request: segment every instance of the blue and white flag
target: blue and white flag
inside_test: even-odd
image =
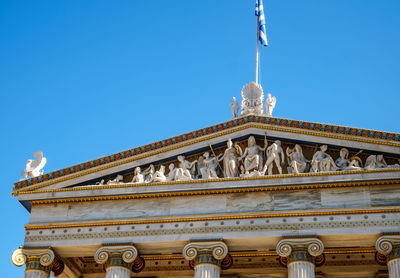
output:
[[[256,0],[256,5],[255,14],[258,18],[258,24],[259,38],[258,38],[260,42],[263,46],[267,46],[268,44],[266,33],[266,21],[265,19],[263,7],[262,0]]]

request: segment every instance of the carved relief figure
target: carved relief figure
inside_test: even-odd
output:
[[[203,160],[203,165],[200,169],[201,174],[203,179],[213,179],[218,178],[217,172],[216,167],[217,169],[217,159],[221,157],[223,155],[221,154],[217,157],[214,156],[214,155],[210,157],[209,152],[205,152],[203,155],[204,159]]]
[[[155,172],[155,169],[153,164],[152,164],[142,172],[145,178],[145,182],[148,183],[152,182],[153,180],[153,176]]]
[[[338,159],[336,159],[335,163],[338,168],[338,170],[342,171],[347,168],[350,164],[350,160],[348,158],[349,152],[346,148],[342,148],[340,151],[340,155]]]
[[[117,175],[115,179],[109,180],[107,183],[107,185],[115,185],[123,183],[123,176],[121,175]]]
[[[384,155],[370,155],[367,159],[365,165],[365,169],[368,170],[378,169],[389,168],[399,168],[400,166],[399,164],[388,165],[385,160],[383,156]]]
[[[144,177],[142,173],[141,174],[141,169],[140,167],[136,167],[134,171],[134,176],[131,182],[134,183],[143,183],[144,181]]]
[[[182,174],[181,176],[186,180],[185,176],[186,177],[190,177],[190,181],[192,178],[192,174],[196,173],[195,172],[195,166],[197,162],[197,160],[190,162],[187,160],[185,160],[185,157],[181,155],[177,157],[177,158],[179,162],[179,166],[178,169],[182,169],[183,170],[178,170],[182,172]]]
[[[43,174],[43,169],[47,161],[47,160],[43,155],[42,151],[36,151],[33,156],[36,158],[33,160],[31,159],[27,160],[24,173],[20,173],[25,177],[25,179],[31,176],[32,177],[36,177]]]
[[[227,142],[227,149],[225,150],[223,156],[217,161],[222,161],[223,159],[223,174],[225,178],[238,177],[239,175],[239,157],[243,154],[242,150],[238,144],[233,145],[233,144],[230,138],[229,138]]]
[[[156,182],[166,182],[167,180],[167,179],[165,175],[165,166],[163,165],[161,165],[158,171],[155,172],[153,177],[153,181]]]
[[[273,163],[275,162],[276,167],[277,167],[280,174],[282,174],[282,169],[281,164],[284,164],[285,159],[283,150],[281,146],[281,142],[277,139],[272,145],[267,148],[267,160],[265,164],[264,168],[262,172],[264,175],[267,170],[268,170],[268,175],[272,175],[273,167]]]
[[[331,156],[325,153],[327,149],[327,145],[322,145],[319,151],[315,152],[312,159],[311,163],[312,167],[312,172],[313,172],[337,171],[337,167],[334,162]]]
[[[237,102],[235,97],[233,97],[231,102],[229,106],[230,106],[232,114],[233,119],[234,118],[238,117],[239,106],[238,102]]]
[[[167,176],[167,181],[175,181],[176,179],[176,175],[177,169],[173,163],[169,164],[169,172]]]
[[[256,140],[255,140],[254,136],[250,136],[248,140],[248,146],[245,150],[243,154],[240,158],[240,160],[244,160],[244,169],[249,172],[253,170],[261,171],[263,166],[263,155],[262,155],[265,150],[266,147],[262,148],[256,144]],[[267,142],[265,142],[265,146],[267,146]]]
[[[274,95],[273,98],[269,92],[267,95],[267,98],[265,103],[266,109],[266,113],[267,117],[272,117],[272,113],[274,108],[276,104],[276,98]]]
[[[309,165],[309,161],[307,160],[303,154],[302,149],[300,145],[296,144],[293,149],[287,148],[286,151],[288,161],[288,165],[287,170],[289,174],[296,174],[308,172],[310,167]]]

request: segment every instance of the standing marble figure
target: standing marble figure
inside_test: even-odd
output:
[[[230,137],[227,142],[227,148],[224,153],[223,156],[217,161],[222,161],[223,159],[223,173],[225,178],[238,177],[239,175],[239,157],[243,154],[242,150],[238,144],[233,145],[233,144]]]
[[[267,98],[265,103],[266,109],[266,113],[267,117],[272,117],[272,113],[274,108],[276,104],[276,98],[274,95],[273,98],[269,92],[267,95]]]
[[[239,106],[238,102],[237,102],[235,97],[232,97],[232,100],[229,106],[230,106],[232,114],[233,119],[234,118],[238,117]]]
[[[274,162],[280,174],[282,174],[282,169],[281,164],[283,164],[285,160],[285,158],[283,150],[281,146],[281,142],[277,139],[272,145],[267,148],[267,160],[266,162],[262,173],[264,174],[268,169],[268,175],[272,175],[273,165]]]

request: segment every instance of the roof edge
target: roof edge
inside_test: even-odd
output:
[[[400,134],[373,130],[348,127],[334,125],[294,120],[254,115],[248,115],[234,118],[229,121],[221,123],[208,127],[152,143],[96,159],[85,162],[65,168],[47,173],[40,176],[16,182],[14,184],[12,195],[15,195],[15,191],[20,190],[29,186],[72,174],[92,168],[103,165],[158,149],[159,149],[189,140],[243,125],[249,123],[256,123],[267,124],[272,126],[289,127],[305,130],[330,133],[331,134],[339,134],[386,141],[400,142]]]

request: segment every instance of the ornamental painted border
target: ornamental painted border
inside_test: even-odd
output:
[[[261,123],[275,126],[290,127],[307,130],[327,132],[335,134],[340,134],[377,139],[396,141],[400,142],[400,134],[370,130],[316,123],[285,119],[275,118],[260,116],[249,115],[242,117],[233,119],[229,121],[194,131],[188,133],[152,143],[100,158],[86,162],[73,166],[55,171],[36,177],[20,181],[14,183],[14,190],[18,190],[28,186],[71,174],[109,163],[168,146],[195,138],[197,138],[217,132],[249,123]]]

